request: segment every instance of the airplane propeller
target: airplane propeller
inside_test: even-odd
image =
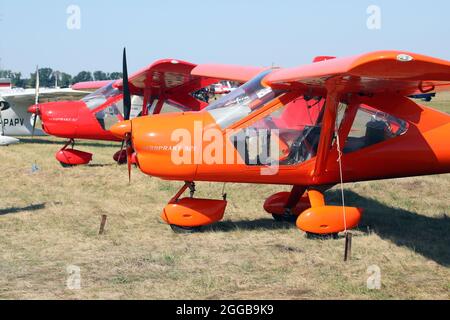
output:
[[[39,115],[39,105],[38,107],[39,99],[39,85],[40,87],[39,80],[39,69],[37,65],[36,70],[36,75],[35,94],[35,109],[33,122],[32,131],[32,136],[31,134],[32,139],[34,138],[35,130],[37,119]]]
[[[122,65],[123,71],[123,95],[124,115],[124,120],[128,120],[130,119],[131,109],[131,98],[128,79],[127,59],[126,56],[126,48],[124,48],[123,53],[123,67]]]
[[[123,79],[123,95],[124,117],[124,121],[130,120],[131,108],[131,97],[129,85],[127,62],[126,53],[126,47],[123,50],[123,63],[122,67]],[[132,144],[132,122],[131,124],[131,128],[130,132],[125,135],[125,139],[122,141],[121,154],[125,145],[127,158],[127,163],[129,182],[131,182],[131,165],[133,149]]]

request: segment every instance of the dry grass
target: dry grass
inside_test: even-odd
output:
[[[175,235],[159,218],[160,210],[181,184],[147,177],[134,169],[132,185],[128,185],[126,167],[117,167],[110,158],[119,146],[105,143],[81,143],[78,148],[95,153],[93,165],[66,169],[61,168],[52,155],[60,148],[55,139],[36,139],[36,143],[25,143],[0,149],[2,180],[0,211],[0,298],[45,298],[132,299],[137,298],[154,299],[197,298],[201,299],[246,298],[329,299],[334,298],[355,299],[450,299],[450,206],[449,202],[450,176],[446,175],[353,184],[346,185],[348,203],[367,208],[361,227],[354,233],[352,261],[343,263],[344,239],[323,241],[306,239],[304,234],[291,225],[275,223],[262,209],[262,203],[267,196],[287,187],[243,185],[230,185],[226,188],[230,199],[225,220],[201,233],[189,235]],[[382,269],[382,290],[366,289],[367,267],[375,263]],[[73,264],[81,268],[81,290],[72,291],[66,288],[66,266]],[[218,184],[200,183],[198,196],[219,197],[222,186]],[[109,214],[104,236],[97,235],[101,214]],[[41,168],[38,172],[30,173],[34,159]],[[332,191],[327,194],[330,201],[338,199],[337,191]]]

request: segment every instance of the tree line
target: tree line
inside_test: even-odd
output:
[[[39,81],[40,87],[55,87],[55,85],[62,88],[68,87],[75,83],[87,81],[118,80],[122,78],[122,72],[115,72],[109,73],[101,71],[96,71],[92,72],[88,71],[82,71],[74,76],[64,72],[57,71],[47,67],[48,68],[39,68]],[[30,88],[34,88],[36,83],[36,72],[30,74],[30,78],[22,78],[21,72],[14,72],[10,70],[0,70],[0,78],[6,78],[11,79],[12,87]]]

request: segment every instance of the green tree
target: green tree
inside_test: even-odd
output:
[[[102,71],[95,71],[93,74],[94,79],[97,81],[108,80],[108,74]]]
[[[64,88],[69,87],[72,83],[72,76],[69,74],[62,72],[60,75],[60,87]]]
[[[73,79],[72,83],[75,83],[89,81],[93,81],[93,78],[91,72],[87,71],[82,71],[76,75]]]
[[[0,78],[4,78],[12,80],[11,81],[12,86],[17,87],[24,87],[26,84],[26,80],[21,78],[21,73],[19,72],[13,72],[10,70],[0,70]]]
[[[109,80],[113,80],[122,79],[122,75],[123,77],[122,73],[118,72],[112,72],[109,76]]]
[[[51,86],[56,86],[60,87],[61,72],[59,71],[53,71],[50,78]]]
[[[25,80],[21,78],[21,73],[19,72],[16,72],[12,73],[10,78],[11,78],[12,85],[15,87],[24,87],[26,85]]]
[[[5,78],[10,79],[11,77],[12,71],[10,70],[0,70],[0,78]]]
[[[39,68],[39,83],[40,87],[50,87],[54,86],[54,79],[52,82],[52,77],[53,71],[52,69],[47,67],[48,68]],[[36,85],[36,72],[30,74],[30,78],[29,85],[31,87],[35,87]]]

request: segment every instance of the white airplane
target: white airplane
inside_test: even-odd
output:
[[[32,89],[12,88],[10,81],[7,79],[2,79],[0,82],[0,146],[18,143],[20,141],[14,136],[29,136],[33,135],[33,127],[34,115],[27,112],[28,108],[32,105],[37,103],[62,100],[76,100],[90,93],[89,89],[95,89],[95,85],[91,88],[88,86],[83,86],[83,90],[75,90],[72,88],[39,88],[39,82],[37,80],[36,89]],[[46,134],[40,128],[36,127],[34,131],[34,135],[41,136]]]

